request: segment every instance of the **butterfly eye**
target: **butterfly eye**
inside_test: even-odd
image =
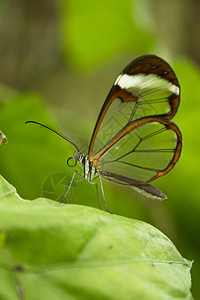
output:
[[[73,157],[68,158],[68,160],[67,160],[67,164],[69,167],[75,167],[77,163],[77,160],[74,159]],[[74,161],[72,162],[72,161]],[[73,163],[74,162],[74,163]]]

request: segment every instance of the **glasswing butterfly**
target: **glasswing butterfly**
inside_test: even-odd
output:
[[[182,135],[177,125],[171,121],[177,111],[180,100],[180,86],[177,78],[173,70],[168,63],[158,56],[152,55],[144,55],[134,60],[120,73],[110,91],[104,103],[97,120],[91,139],[87,156],[82,154],[77,146],[72,142],[61,134],[45,125],[34,121],[28,121],[25,123],[35,123],[49,129],[62,137],[72,144],[76,149],[72,157],[69,158],[67,162],[69,166],[74,167],[78,161],[81,165],[83,170],[83,176],[75,171],[62,199],[66,196],[74,180],[75,175],[77,174],[82,178],[78,181],[85,179],[96,185],[100,207],[101,207],[97,185],[94,181],[97,177],[99,178],[105,207],[108,212],[105,200],[101,178],[132,187],[141,193],[152,198],[161,200],[167,197],[158,189],[148,183],[166,174],[174,167],[180,157],[182,146]],[[74,164],[69,163],[71,159],[74,159]]]

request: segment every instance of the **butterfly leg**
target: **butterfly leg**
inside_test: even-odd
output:
[[[94,184],[96,187],[97,195],[100,209],[102,210],[102,208],[100,200],[99,192],[97,183],[95,182],[90,181],[90,184]],[[97,178],[98,176],[94,178],[93,179],[93,180]]]
[[[92,184],[95,184],[96,186],[97,195],[100,208],[101,210],[102,208],[100,200],[100,197],[97,183],[92,181],[96,180],[95,179],[99,177],[100,181],[100,183],[102,194],[104,205],[105,208],[107,212],[111,213],[108,209],[106,204],[105,197],[103,189],[103,186],[102,181],[100,175],[99,175],[95,177],[90,181],[88,181]]]
[[[101,202],[100,203],[100,198],[98,186],[96,182],[92,182],[97,178],[101,179],[100,180],[101,189],[102,193],[103,200],[106,211],[110,213],[111,214],[112,214],[108,209],[106,204],[104,192],[103,187],[102,181],[100,175],[98,175],[95,177],[90,181],[88,181],[92,184],[95,184],[96,186],[97,195],[100,209],[102,209]]]
[[[59,203],[61,204],[63,202],[67,195],[71,187],[72,183],[78,182],[83,180],[86,179],[82,176],[75,170],[71,180],[69,184],[66,188],[62,197]],[[81,179],[74,181],[74,178],[76,174],[80,177],[81,177]]]
[[[111,214],[112,214],[108,209],[106,203],[104,192],[103,187],[101,176],[99,175],[100,184],[102,193],[103,200],[106,211],[110,213]]]

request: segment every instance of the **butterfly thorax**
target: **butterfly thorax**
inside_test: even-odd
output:
[[[73,157],[75,160],[80,162],[82,168],[84,173],[83,177],[89,181],[92,181],[93,177],[97,174],[97,170],[94,164],[91,159],[88,158],[88,156],[86,156],[80,152],[79,151],[75,151],[77,152],[74,152]]]

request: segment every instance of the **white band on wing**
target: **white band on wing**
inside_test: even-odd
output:
[[[114,85],[118,85],[123,89],[130,90],[128,89],[135,90],[140,90],[140,92],[143,90],[157,89],[166,90],[166,92],[169,92],[173,94],[179,95],[180,91],[179,87],[173,84],[169,81],[166,79],[155,74],[148,74],[141,73],[134,75],[120,74],[114,84]]]

